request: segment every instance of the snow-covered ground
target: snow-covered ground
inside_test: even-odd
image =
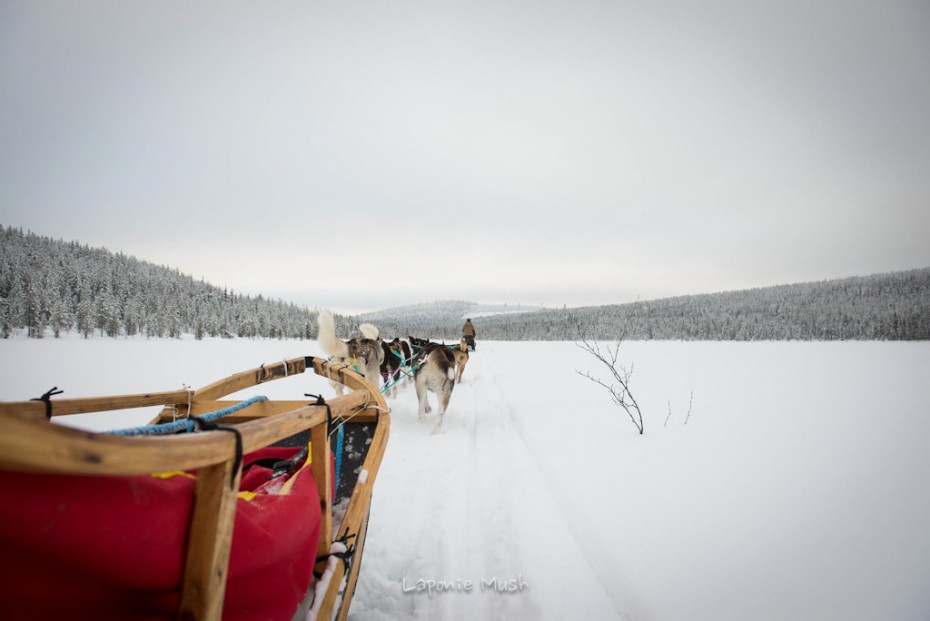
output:
[[[421,619],[845,620],[930,619],[930,449],[930,414],[924,385],[930,375],[930,343],[720,343],[632,342],[622,345],[621,361],[636,363],[631,386],[645,413],[646,434],[641,436],[604,390],[574,371],[600,372],[594,360],[571,343],[480,343],[454,393],[442,433],[432,434],[432,421],[419,423],[412,385],[392,402],[392,433],[375,488],[369,537],[351,617],[356,620]],[[0,401],[36,397],[57,384],[70,397],[199,386],[230,373],[288,357],[319,353],[315,342],[288,341],[95,339],[0,341]],[[304,374],[298,386],[276,381],[250,393],[281,397],[330,390],[323,380]],[[110,416],[89,426],[110,426]]]

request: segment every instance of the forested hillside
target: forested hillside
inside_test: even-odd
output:
[[[246,296],[196,280],[177,271],[105,250],[39,236],[10,227],[0,227],[0,335],[7,337],[16,329],[25,329],[32,338],[75,330],[84,335],[175,337],[187,332],[198,336],[316,338],[316,312],[291,304]]]
[[[358,319],[380,325],[390,326],[390,332],[404,335],[430,331],[439,326],[448,326],[453,327],[461,324],[464,318],[469,317],[473,318],[531,313],[547,309],[537,306],[512,305],[508,304],[490,305],[458,300],[444,300],[392,308],[360,315]]]
[[[581,334],[596,339],[674,340],[930,340],[930,268],[820,282],[779,286],[721,293],[677,297],[629,304],[474,317],[479,339],[518,341],[523,340],[574,340]],[[476,307],[465,303],[438,303],[444,309],[442,321],[433,321],[426,312],[407,317],[384,314],[379,324],[385,332],[449,340],[459,339],[462,320]],[[448,318],[450,311],[462,311],[457,318]]]

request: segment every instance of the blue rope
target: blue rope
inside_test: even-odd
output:
[[[383,394],[401,381],[405,378],[414,373],[422,364],[417,364],[410,369],[406,372],[398,376],[395,380],[387,382],[379,391]],[[401,369],[398,369],[399,372]]]
[[[344,434],[344,424],[338,424],[336,437],[337,445],[336,450],[335,465],[334,480],[337,486],[340,480],[340,476],[342,461]]]
[[[121,429],[105,432],[109,435],[122,436],[168,435],[184,431],[191,432],[197,427],[196,419],[207,423],[212,422],[259,402],[268,401],[268,396],[254,396],[230,407],[196,417],[187,418],[169,423],[142,426],[133,428]]]
[[[334,469],[334,481],[337,487],[340,475],[343,452],[344,426],[345,421],[342,421],[335,426],[337,447],[335,452],[333,453],[335,466]],[[327,426],[330,439],[334,431],[332,411],[330,406],[321,395],[305,394],[305,396],[317,398],[315,402],[308,405],[324,406],[327,411]]]

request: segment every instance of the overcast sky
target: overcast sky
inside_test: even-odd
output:
[[[930,7],[924,0],[705,2],[323,2],[1,1],[0,6],[0,223],[130,254],[236,290],[349,313],[448,298],[479,302],[581,306],[824,279],[930,266]]]

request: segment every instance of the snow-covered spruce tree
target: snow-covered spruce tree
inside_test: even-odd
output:
[[[6,339],[10,337],[12,333],[12,326],[9,319],[9,303],[6,297],[0,296],[0,337]]]

